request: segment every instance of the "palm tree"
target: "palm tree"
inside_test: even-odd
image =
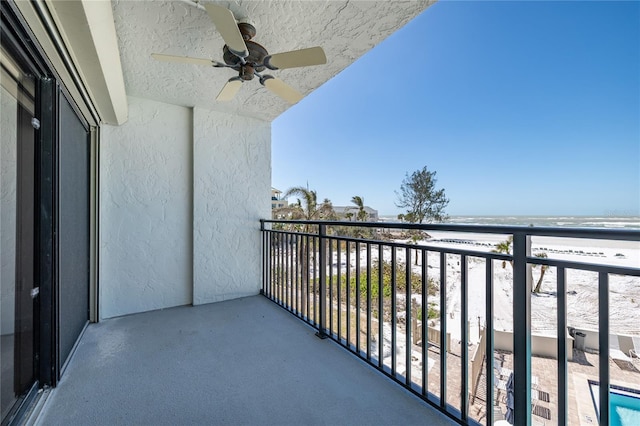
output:
[[[279,213],[285,213],[290,219],[307,220],[311,221],[320,220],[335,219],[335,213],[331,201],[325,198],[321,204],[317,204],[317,192],[303,187],[291,187],[284,193],[283,198],[288,198],[294,196],[300,197],[295,204],[279,209]],[[306,291],[309,284],[309,266],[307,262],[307,241],[303,238],[296,248],[297,250],[296,257],[300,266],[301,282],[301,310],[303,314],[308,314],[307,309],[307,302]],[[300,230],[305,233],[309,233],[312,229],[312,225],[308,224],[304,224]],[[315,254],[311,258],[315,260]]]
[[[337,216],[333,207],[332,203],[328,198],[324,198],[323,202],[319,208],[321,211],[320,215],[322,220],[337,220]]]
[[[308,188],[300,187],[292,187],[287,190],[283,196],[283,198],[288,198],[292,196],[298,196],[298,202],[290,208],[285,207],[279,210],[289,212],[292,219],[313,220],[321,220],[331,218],[335,213],[332,206],[331,201],[325,198],[321,204],[318,204],[316,191],[310,190]],[[309,231],[309,225],[306,225],[306,231]]]
[[[358,196],[353,196],[351,200],[351,202],[357,206],[358,207],[358,211],[356,216],[357,220],[364,221],[366,220],[368,215],[364,208],[364,202],[362,197]]]
[[[495,245],[495,249],[492,250],[492,252],[497,253],[511,254],[512,247],[513,241],[513,236],[509,236],[506,240],[499,243]],[[502,261],[502,268],[506,268],[506,261]],[[513,268],[513,261],[510,261],[510,263]]]
[[[541,271],[540,276],[533,291],[533,293],[539,293],[541,289],[542,282],[546,271],[549,267],[548,265],[540,265],[541,267]],[[533,256],[540,258],[548,258],[547,254],[544,252],[539,252],[541,253],[537,253]],[[534,265],[534,268],[537,268],[538,265]]]
[[[419,240],[421,240],[421,238],[420,234],[413,234],[411,237],[410,243],[414,245],[417,245]],[[418,259],[419,253],[418,249],[415,249],[415,258],[414,265],[418,266]]]

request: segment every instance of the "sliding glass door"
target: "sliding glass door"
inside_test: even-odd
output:
[[[77,106],[77,100],[70,95],[24,23],[14,3],[3,0],[0,4],[0,215],[0,418],[2,426],[22,421],[30,403],[34,401],[39,387],[56,385],[89,318],[90,246],[90,232],[91,128]]]
[[[37,122],[33,121],[35,104],[35,79],[21,67],[11,54],[3,48],[1,52],[0,101],[0,202],[0,253],[1,257],[0,274],[0,355],[1,359],[0,390],[1,411],[3,423],[10,418],[36,381],[36,350],[37,324],[35,307],[38,290],[35,283],[35,254],[36,146],[35,129]]]

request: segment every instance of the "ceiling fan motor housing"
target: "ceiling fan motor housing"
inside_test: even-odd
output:
[[[260,78],[260,83],[273,93],[292,104],[297,102],[304,96],[280,80],[270,75],[260,74],[266,69],[282,69],[324,64],[326,63],[326,57],[322,48],[317,46],[310,48],[280,53],[275,55],[269,55],[268,51],[261,45],[251,40],[256,34],[256,29],[252,22],[244,18],[238,21],[230,9],[212,3],[206,2],[204,8],[225,42],[223,49],[223,56],[224,64],[214,60],[195,58],[162,54],[152,54],[153,59],[174,62],[179,62],[211,66],[218,68],[227,66],[239,73],[228,81],[215,99],[219,101],[228,101],[232,100],[244,81],[251,80],[256,76]]]
[[[242,36],[245,41],[250,40],[256,35],[256,28],[251,24],[247,22],[239,22],[238,24],[238,28]]]
[[[248,39],[245,43],[249,53],[245,59],[245,65],[248,65],[258,72],[264,71],[265,67],[263,64],[264,59],[268,54],[267,50],[259,44]],[[226,45],[223,48],[223,59],[226,64],[238,70],[243,66],[242,59],[233,54]]]

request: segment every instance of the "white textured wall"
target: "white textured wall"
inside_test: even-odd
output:
[[[271,145],[271,128],[268,122],[195,108],[193,113],[194,129],[194,215],[193,230],[194,260],[193,273],[194,283],[193,304],[199,304],[220,301],[259,293],[261,281],[261,238],[259,230],[259,219],[270,217]]]
[[[261,239],[258,220],[270,216],[271,145],[269,122],[200,109],[190,109],[132,97],[129,101],[129,122],[117,127],[103,125],[101,136],[100,193],[100,317],[104,318],[192,303],[201,304],[257,294],[261,283]]]
[[[192,208],[192,131],[192,111],[187,108],[136,98],[129,98],[129,121],[118,127],[104,125],[101,134],[100,189],[100,317],[104,318],[192,303],[192,230],[191,226]]]
[[[17,103],[14,97],[3,88],[0,88],[0,186],[1,190],[0,197],[0,286],[1,297],[0,312],[1,334],[14,334],[15,302],[16,222],[17,142]]]

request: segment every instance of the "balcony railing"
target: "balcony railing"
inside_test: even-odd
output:
[[[600,424],[608,424],[610,413],[610,314],[609,299],[612,276],[624,276],[636,281],[640,275],[639,265],[621,266],[598,259],[594,262],[540,256],[541,247],[532,244],[532,238],[594,240],[596,246],[605,240],[640,242],[640,231],[589,229],[420,224],[262,220],[263,268],[263,294],[318,330],[318,337],[331,338],[412,392],[463,424],[493,424],[503,412],[498,406],[514,413],[516,425],[538,424],[536,412],[538,377],[532,374],[532,342],[532,270],[546,268],[550,277],[555,279],[555,329],[547,341],[551,341],[556,374],[552,385],[554,398],[547,419],[566,425],[570,421],[569,362],[573,356],[573,340],[568,338],[567,275],[581,270],[595,275],[594,289],[597,299],[597,359],[597,414]],[[512,340],[511,347],[496,347],[495,310],[496,275],[498,271],[512,283],[512,329],[506,335]],[[469,233],[496,240],[512,238],[512,251],[500,253],[492,251],[494,244],[470,244]],[[477,298],[482,298],[483,326],[478,315],[477,333],[471,338],[470,296],[478,306]],[[502,366],[495,361],[495,355],[512,367],[512,381],[507,389],[497,377]],[[427,239],[418,244],[416,233],[456,233],[462,237]],[[452,340],[449,328],[460,338]]]

